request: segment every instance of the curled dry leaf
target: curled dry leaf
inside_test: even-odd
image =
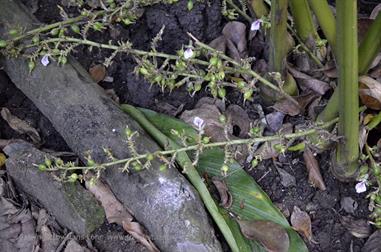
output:
[[[97,83],[103,80],[106,76],[106,69],[104,65],[102,64],[97,64],[92,66],[91,66],[89,70],[90,75],[93,80]]]
[[[304,151],[303,156],[306,166],[308,173],[308,179],[310,183],[314,186],[319,188],[321,190],[326,190],[326,187],[321,174],[320,171],[319,165],[314,155],[311,150],[308,146],[306,146]]]
[[[236,220],[239,224],[242,233],[246,238],[251,240],[255,240],[261,243],[268,251],[277,252],[287,252],[290,244],[288,235],[285,229],[280,225],[270,221],[258,220]]]
[[[226,39],[231,41],[232,42],[233,42],[241,57],[242,58],[246,56],[247,43],[246,34],[246,25],[243,23],[236,21],[231,21],[233,22],[228,22],[224,27],[222,32]]]
[[[133,221],[133,217],[132,216],[115,197],[110,189],[105,184],[98,180],[95,184],[91,184],[88,179],[86,182],[86,186],[89,191],[100,201],[105,211],[106,217],[109,223],[116,223],[120,225],[130,234],[141,243],[150,251],[156,252],[159,251],[158,249],[148,236],[146,235],[142,226],[138,223]]]
[[[33,143],[38,144],[42,141],[36,129],[32,127],[26,122],[11,114],[11,112],[6,108],[2,108],[1,113],[2,118],[7,122],[12,129],[21,134],[27,134],[33,142]]]
[[[233,200],[231,193],[228,190],[228,188],[225,182],[220,180],[216,177],[214,177],[213,176],[212,181],[216,188],[220,196],[220,205],[225,208],[229,208],[232,206]]]
[[[282,127],[285,114],[281,112],[277,111],[270,113],[265,116],[266,122],[267,122],[267,126],[273,131],[276,132]]]
[[[376,19],[377,16],[381,10],[381,3],[377,5],[372,11],[369,17],[371,19]]]
[[[359,79],[360,84],[359,95],[360,93],[360,98],[363,104],[367,107],[376,110],[381,110],[381,83],[374,79],[370,77],[366,76],[361,76]]]
[[[290,219],[291,224],[294,229],[295,230],[301,234],[310,241],[314,240],[313,239],[312,234],[311,221],[310,217],[306,212],[301,210],[299,207],[295,206],[292,213]]]
[[[312,90],[319,94],[319,95],[323,95],[331,88],[329,84],[323,81],[314,78],[291,67],[287,67],[289,71],[298,82],[299,86],[303,89],[307,88]]]
[[[354,219],[353,217],[349,216],[341,216],[340,220],[343,226],[354,236],[358,238],[365,238],[370,236],[372,228],[371,227],[367,220],[363,219]]]
[[[215,39],[209,43],[209,46],[213,48],[218,51],[225,53],[227,44],[226,39],[223,35],[221,36],[220,36]]]

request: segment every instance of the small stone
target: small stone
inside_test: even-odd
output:
[[[350,214],[354,214],[354,212],[357,208],[358,207],[358,203],[350,197],[343,197],[340,202],[342,210],[343,208],[344,210],[344,211]]]
[[[296,181],[295,177],[290,174],[283,169],[281,168],[277,168],[278,171],[280,176],[281,182],[282,185],[287,188],[287,187],[296,186]]]

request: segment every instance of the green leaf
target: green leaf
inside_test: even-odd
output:
[[[249,174],[236,162],[231,163],[226,177],[223,177],[220,170],[223,164],[224,156],[224,151],[219,148],[214,148],[210,149],[206,149],[201,153],[198,165],[196,168],[199,174],[203,174],[207,173],[210,178],[215,176],[220,179],[224,179],[233,198],[233,203],[229,211],[245,220],[265,220],[272,221],[279,224],[286,229],[290,240],[290,246],[289,251],[308,251],[306,246],[298,234],[292,229],[287,220],[273,204],[266,194]],[[180,120],[145,109],[140,109],[151,124],[174,142],[178,140],[171,132],[173,129],[184,133],[194,139],[198,134],[191,126]],[[241,235],[236,236],[237,230],[240,231],[238,224],[227,213],[225,209],[219,207],[219,212],[224,218],[225,222],[233,233],[237,243],[242,238],[247,245],[248,240]],[[264,248],[254,241],[250,241],[252,248],[250,251],[265,251]],[[132,107],[127,105],[122,105],[123,110],[128,111],[127,107]],[[208,202],[203,202],[207,206]],[[202,192],[198,192],[202,195]]]

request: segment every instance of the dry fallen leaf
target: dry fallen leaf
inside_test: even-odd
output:
[[[306,212],[301,210],[299,207],[295,206],[292,213],[290,219],[291,224],[294,229],[301,234],[310,241],[312,241],[312,234],[311,221],[310,217]]]
[[[104,65],[102,64],[98,64],[91,66],[89,70],[89,73],[92,79],[97,83],[98,83],[104,79],[106,75],[106,69]]]
[[[256,220],[236,220],[239,224],[242,233],[246,238],[251,240],[255,240],[261,243],[268,251],[277,252],[287,252],[290,244],[288,235],[285,229],[280,225],[270,221]]]
[[[244,138],[248,136],[249,131],[250,127],[250,119],[246,111],[241,107],[237,105],[233,104],[226,109],[226,110],[225,114],[229,123],[232,125],[233,129],[235,127],[239,130],[238,137]]]
[[[105,211],[106,217],[109,223],[116,223],[120,225],[130,234],[141,243],[150,251],[157,252],[159,250],[151,240],[145,233],[143,227],[138,223],[133,221],[133,217],[132,216],[115,197],[110,189],[105,184],[98,180],[95,184],[91,184],[90,181],[86,180],[86,187],[90,192],[94,194],[98,201],[100,201]]]
[[[2,118],[8,123],[11,128],[21,134],[27,134],[33,142],[33,143],[38,144],[42,141],[37,130],[24,121],[13,115],[11,113],[8,108],[2,108],[1,113]]]
[[[372,228],[371,227],[368,221],[364,219],[354,219],[353,217],[349,216],[341,216],[340,220],[343,226],[354,236],[358,238],[365,238],[369,236],[370,236]]]
[[[359,79],[360,84],[359,95],[360,93],[360,98],[363,104],[367,107],[376,110],[381,110],[381,83],[374,79],[370,77],[366,76],[361,76]]]
[[[247,46],[246,31],[246,25],[243,23],[236,21],[231,21],[233,22],[228,22],[223,29],[222,34],[223,32],[223,34],[227,40],[232,42],[239,53],[240,58],[244,58],[246,55]],[[228,49],[231,50],[231,48]]]
[[[314,91],[320,95],[323,95],[331,88],[329,84],[323,81],[314,78],[291,67],[287,67],[289,71],[298,82],[298,83],[301,89],[306,88],[310,89]]]
[[[220,205],[225,208],[230,208],[233,202],[233,199],[231,194],[228,190],[228,188],[225,182],[220,180],[216,177],[214,177],[213,176],[212,181],[216,188],[220,196]]]
[[[308,179],[310,183],[314,186],[319,188],[321,190],[326,190],[326,187],[321,174],[320,171],[319,165],[314,155],[311,150],[308,146],[306,146],[304,151],[303,156],[306,166],[308,173]]]

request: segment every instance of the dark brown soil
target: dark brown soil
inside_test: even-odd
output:
[[[353,237],[340,222],[340,215],[348,215],[341,207],[340,202],[343,197],[350,197],[356,201],[359,206],[352,215],[357,218],[368,218],[368,202],[363,194],[359,195],[355,191],[353,183],[344,184],[336,180],[329,171],[329,165],[330,153],[328,152],[320,156],[321,170],[328,190],[323,192],[314,188],[309,184],[305,166],[301,154],[289,154],[281,158],[279,166],[296,178],[296,185],[285,188],[281,183],[279,174],[271,161],[266,162],[250,172],[274,202],[283,205],[290,213],[295,205],[308,212],[312,219],[312,228],[314,239],[317,243],[307,243],[311,251],[349,251],[351,247],[356,251],[360,251],[366,240]],[[131,41],[136,48],[145,49],[149,48],[150,41],[165,24],[166,30],[158,49],[165,52],[173,53],[189,42],[186,32],[190,32],[201,40],[208,42],[219,35],[225,21],[220,15],[220,1],[210,1],[210,6],[202,3],[196,3],[194,9],[189,13],[186,8],[186,1],[182,0],[177,4],[169,6],[158,5],[147,8],[143,16],[138,22],[127,29],[121,26],[114,27],[121,33],[116,39]],[[176,108],[183,104],[185,109],[189,109],[193,107],[199,98],[208,94],[201,93],[192,98],[184,89],[176,90],[171,93],[163,93],[156,87],[152,87],[144,80],[136,77],[133,71],[135,65],[131,57],[124,55],[118,55],[114,63],[108,70],[108,75],[113,77],[114,81],[110,83],[99,83],[106,89],[114,89],[119,98],[121,103],[128,103],[158,111],[163,111],[163,104],[167,103]],[[0,71],[0,106],[9,108],[14,115],[29,122],[32,126],[37,128],[42,137],[43,141],[41,148],[46,148],[58,151],[70,151],[62,138],[55,130],[50,123],[36,108],[9,80],[4,73]],[[35,14],[40,21],[48,23],[59,20],[57,5],[61,1],[39,0]],[[87,70],[92,63],[102,62],[109,52],[94,50],[90,52],[83,48],[79,48],[74,55]],[[28,140],[26,136],[18,134],[10,128],[4,120],[0,118],[0,139],[22,138]],[[241,98],[234,94],[228,95],[228,102],[242,105]],[[368,11],[372,9],[371,4],[360,1],[361,10]],[[98,244],[100,249],[106,251],[124,250],[122,248],[114,248]],[[94,35],[107,42],[110,38],[110,33]],[[102,227],[104,233],[116,231],[123,234],[118,228]],[[251,103],[246,103],[245,107],[251,117],[257,116],[250,111]],[[37,1],[24,1],[31,5]]]

